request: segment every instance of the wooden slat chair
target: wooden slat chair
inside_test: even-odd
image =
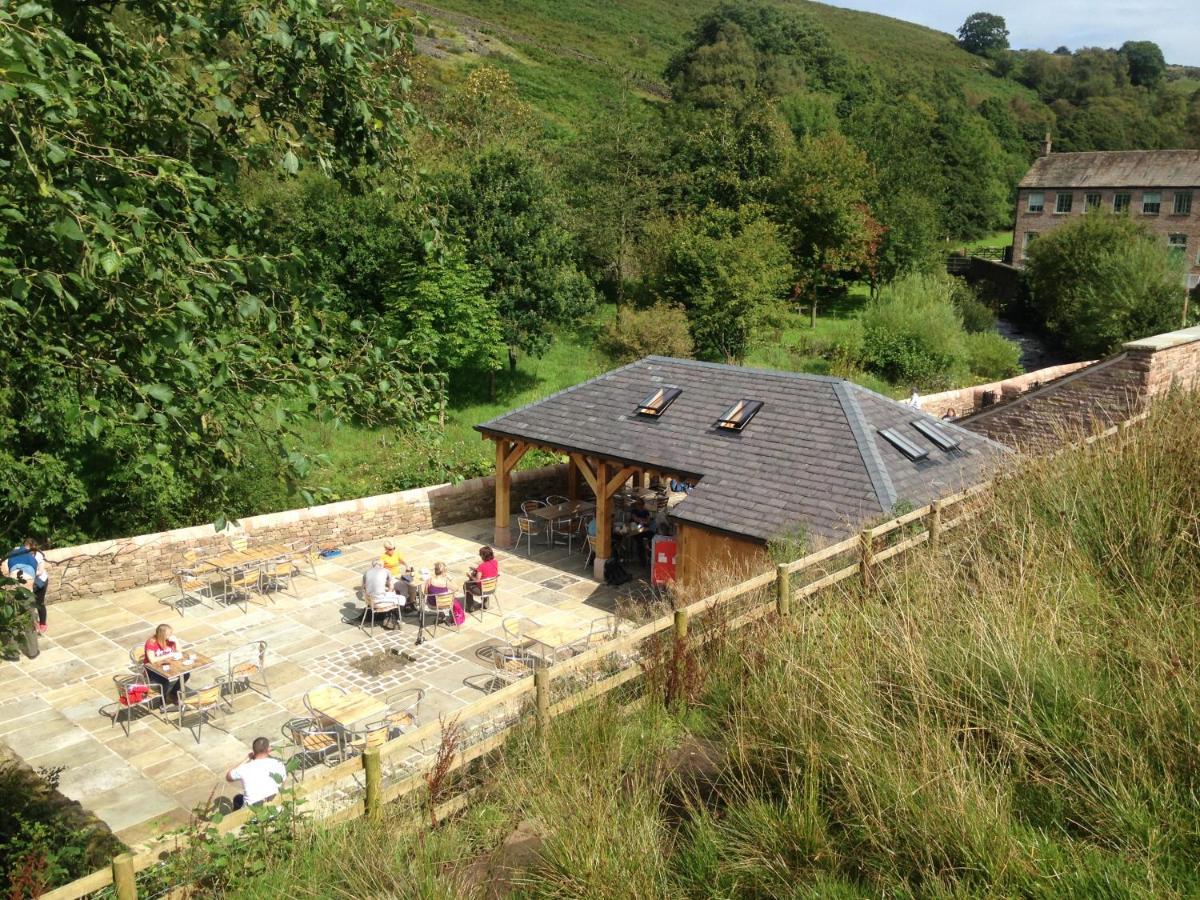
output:
[[[586,534],[586,525],[585,527],[585,534],[587,543],[588,551],[584,559],[584,569],[586,570],[593,562],[595,558],[595,543],[596,539],[593,535]]]
[[[188,726],[199,744],[203,726],[212,713],[220,710],[224,704],[220,682],[194,691],[189,689],[185,682],[180,687],[179,726],[182,730],[187,714],[195,714],[197,717],[193,724]]]
[[[418,687],[397,692],[390,695],[385,699],[390,711],[384,718],[388,725],[389,731],[389,738],[393,738],[419,725],[419,707],[425,695],[425,690]]]
[[[316,580],[317,576],[315,565],[318,558],[317,546],[311,542],[303,542],[292,548],[295,554],[289,561],[295,570],[296,574],[305,574],[303,570],[307,567],[309,576]]]
[[[527,516],[533,511],[547,505],[544,501],[536,500],[526,500],[519,505],[522,513]]]
[[[519,532],[517,541],[514,547],[514,552],[519,549],[519,546],[522,539],[526,541],[528,554],[532,556],[532,546],[533,538],[544,533],[540,524],[537,520],[524,516],[520,516],[517,520]]]
[[[386,743],[390,735],[390,725],[386,718],[379,721],[367,724],[362,730],[349,732],[345,745],[346,755],[360,755],[370,750],[378,750]]]
[[[498,615],[502,615],[502,611],[497,594],[499,575],[490,578],[482,579],[473,583],[479,585],[480,593],[466,597],[469,601],[473,597],[479,604],[472,614],[477,616],[481,623],[485,612],[492,612]],[[484,603],[487,603],[487,609],[484,608]]]
[[[136,710],[149,710],[152,715],[161,715],[165,709],[165,698],[161,685],[146,678],[135,675],[124,674],[113,676],[118,698],[113,717],[113,723],[120,722],[127,738],[130,736],[131,720]],[[125,713],[123,721],[121,713]]]
[[[449,622],[450,627],[457,631],[458,627],[453,621],[453,604],[456,599],[460,599],[453,590],[441,594],[427,595],[421,606],[421,628],[425,629],[425,618],[429,615],[433,615],[433,635],[436,636],[437,629],[444,616]],[[432,606],[428,602],[431,598],[434,602]]]
[[[294,579],[298,570],[293,560],[269,562],[264,565],[261,571],[261,582],[265,593],[272,589],[285,590],[293,596],[298,597],[294,585]]]
[[[205,597],[211,597],[211,580],[205,576],[195,573],[194,568],[199,559],[199,553],[194,550],[188,550],[182,556],[181,564],[174,576],[174,584],[179,593],[159,600],[160,602],[171,607],[183,617],[186,607],[196,605],[209,606]]]
[[[328,763],[330,758],[341,758],[341,736],[339,732],[324,729],[318,720],[310,718],[294,718],[282,725],[282,733],[296,748],[300,763],[301,780],[304,779],[308,761],[314,758],[320,762]]]
[[[271,697],[267,675],[266,652],[268,644],[264,641],[254,641],[230,651],[227,658],[227,670],[220,680],[231,689],[243,685],[269,698]]]
[[[532,674],[538,663],[535,657],[525,650],[519,649],[508,643],[501,643],[494,646],[491,651],[493,666],[493,683],[499,681],[501,686],[510,684]]]
[[[226,578],[226,592],[223,599],[227,601],[231,600],[236,604],[240,604],[244,612],[248,612],[248,603],[251,590],[257,593],[262,593],[263,575],[262,567],[257,565],[234,573]]]
[[[369,617],[370,621],[369,634],[373,634],[376,615],[389,615],[396,612],[397,625],[403,622],[400,614],[402,611],[400,595],[390,592],[381,597],[364,596],[364,611],[359,624],[360,630]]]

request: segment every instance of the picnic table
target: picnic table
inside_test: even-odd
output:
[[[548,651],[548,655],[543,652],[542,657],[547,663],[552,662],[559,652],[580,639],[579,629],[575,627],[554,625],[544,625],[523,632],[522,636],[532,643],[540,645]]]
[[[352,730],[352,726],[358,723],[380,720],[389,710],[388,705],[379,698],[360,691],[350,691],[322,702],[321,706],[313,706],[313,711],[330,720],[344,730]]]
[[[207,655],[191,650],[186,652],[181,652],[168,659],[163,659],[153,662],[148,659],[144,662],[145,667],[169,681],[179,681],[184,676],[209,667],[214,664],[214,660]]]
[[[538,508],[531,511],[530,515],[547,521],[555,521],[572,517],[584,513],[595,511],[595,503],[591,501],[580,501],[576,500],[561,504],[544,506]]]
[[[241,569],[296,555],[298,552],[281,544],[266,544],[259,547],[228,551],[196,562],[190,567],[194,570],[209,569],[225,572]]]

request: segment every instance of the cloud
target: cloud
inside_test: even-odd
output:
[[[1149,40],[1158,43],[1169,63],[1200,66],[1200,20],[1194,0],[1152,0],[1142,3],[1131,3],[1126,0],[1052,0],[1034,5],[1016,0],[938,0],[845,0],[834,5],[882,14],[914,22],[953,34],[969,14],[983,10],[1004,16],[1010,31],[1010,43],[1017,48],[1052,50],[1063,44],[1073,49],[1085,46],[1118,47],[1127,40]]]

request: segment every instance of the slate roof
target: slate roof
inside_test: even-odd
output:
[[[1200,150],[1152,150],[1148,151],[1110,151],[1053,153],[1037,158],[1019,184],[1020,188],[1175,188],[1200,187]]]
[[[688,497],[672,508],[675,519],[762,540],[773,538],[802,523],[810,535],[837,539],[892,510],[900,500],[919,506],[983,480],[1008,450],[987,438],[932,417],[842,379],[658,357],[648,357],[479,425],[480,432],[608,458],[700,480]],[[714,422],[739,399],[757,399],[765,404],[741,433],[715,429]],[[678,386],[683,392],[658,419],[636,415],[635,408],[656,387]],[[947,452],[938,449],[909,423],[918,418],[937,424],[961,439],[961,448]],[[876,432],[892,427],[929,452],[928,459],[913,463]]]

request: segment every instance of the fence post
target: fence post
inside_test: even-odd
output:
[[[778,563],[776,585],[777,593],[776,600],[777,612],[780,617],[787,617],[790,613],[791,596],[790,579],[790,571],[787,565]]]
[[[538,730],[544,743],[546,739],[550,721],[550,672],[548,668],[544,667],[534,669],[534,679],[536,694],[536,710]]]
[[[137,900],[137,886],[132,854],[125,853],[112,858],[113,883],[118,900]]]
[[[864,585],[869,587],[873,582],[874,551],[873,546],[874,540],[873,529],[867,528],[860,533],[860,570]]]
[[[676,640],[682,640],[686,639],[688,630],[688,612],[684,609],[679,609],[674,612],[674,635]]]
[[[365,775],[365,812],[367,817],[371,819],[377,819],[381,811],[382,777],[381,763],[378,750],[373,748],[365,751],[362,756]]]
[[[937,548],[940,544],[942,524],[942,499],[933,501],[929,527],[929,543],[932,548]]]

